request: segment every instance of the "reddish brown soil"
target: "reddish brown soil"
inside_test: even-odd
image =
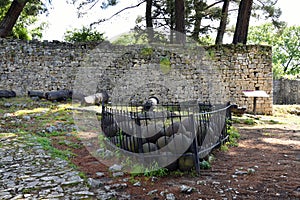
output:
[[[150,178],[141,176],[134,179],[141,181],[142,186],[138,187],[132,185],[132,180],[129,175],[119,178],[111,178],[111,174],[108,171],[108,167],[92,156],[85,147],[71,149],[76,155],[71,161],[78,166],[80,170],[86,173],[88,177],[96,178],[96,172],[104,172],[109,184],[118,182],[123,183],[124,178],[129,178],[128,187],[121,191],[125,193],[130,194],[132,199],[166,199],[159,194],[163,191],[175,194],[176,199],[271,199],[300,199],[300,128],[282,125],[266,126],[255,126],[237,125],[241,136],[238,147],[233,147],[226,151],[216,150],[213,152],[215,159],[210,170],[202,170],[200,176],[197,176],[193,173],[181,175],[171,175],[164,177],[159,177],[157,181],[152,182]],[[187,185],[196,189],[190,194],[185,194],[180,191],[180,185]],[[240,175],[235,171],[246,171],[250,168],[256,172]],[[56,147],[63,149],[67,146],[57,144],[58,140],[53,140]],[[145,195],[150,191],[157,189],[157,192],[152,195]],[[74,142],[78,142],[76,138],[67,138]]]

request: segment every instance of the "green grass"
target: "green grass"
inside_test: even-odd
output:
[[[67,150],[61,150],[57,149],[52,146],[51,141],[49,138],[45,137],[36,137],[36,141],[47,151],[50,152],[51,156],[54,157],[60,158],[65,160],[69,161],[70,158],[74,156],[74,155],[71,151]]]
[[[229,139],[229,146],[232,146],[237,147],[238,145],[238,141],[240,137],[240,135],[237,129],[238,128],[236,128],[232,126],[228,129]]]
[[[78,149],[83,147],[83,145],[81,144],[76,143],[64,140],[62,140],[58,142],[58,144],[67,146],[73,149]]]
[[[182,171],[178,170],[174,170],[176,171],[172,171],[171,170],[170,175],[178,177],[184,176],[186,173]]]
[[[244,120],[243,123],[249,125],[254,125],[256,123],[254,119],[248,118]]]
[[[227,132],[228,130],[228,134],[229,136],[228,141],[224,144],[221,145],[220,150],[223,151],[229,151],[229,147],[237,147],[238,145],[238,141],[240,138],[241,137],[238,131],[238,129],[233,126],[229,126]]]
[[[75,130],[64,131],[58,130],[48,133],[45,129],[50,126],[56,126],[56,124],[60,123],[64,129],[70,127],[69,125],[74,124],[73,111],[69,109],[71,106],[70,102],[56,103],[44,100],[36,101],[26,97],[15,97],[17,98],[5,99],[0,99],[0,113],[12,113],[12,116],[3,119],[2,127],[10,132],[0,134],[0,138],[11,137],[15,137],[26,144],[30,147],[39,144],[54,158],[59,158],[68,161],[71,167],[77,167],[69,160],[76,155],[70,150],[81,148],[84,146],[79,142],[67,141],[66,133],[74,133]],[[62,150],[58,149],[53,146],[53,138],[61,140],[57,144],[65,145],[70,149],[68,150]],[[4,106],[5,103],[10,103],[11,107]],[[30,119],[24,119],[23,116],[30,116]],[[26,193],[31,191],[25,188],[24,193]],[[83,174],[80,174],[81,177],[87,177]],[[0,143],[0,149],[4,145]],[[76,137],[76,133],[72,135]]]
[[[31,194],[33,192],[38,190],[38,188],[23,188],[22,191],[23,194]]]
[[[269,120],[269,123],[274,124],[281,124],[281,122],[274,120],[270,119],[272,120]]]
[[[229,151],[229,148],[227,144],[225,143],[226,144],[222,144],[220,148],[221,151]]]
[[[207,161],[203,160],[204,161],[200,162],[200,168],[203,169],[210,169],[211,168],[211,164]]]

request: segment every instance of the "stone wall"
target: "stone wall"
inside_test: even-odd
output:
[[[0,75],[1,79],[0,89],[12,89],[19,95],[26,95],[27,91],[32,90],[48,91],[62,89],[72,89],[87,95],[100,90],[108,90],[116,102],[127,100],[145,99],[148,95],[155,95],[165,102],[171,101],[198,100],[203,102],[222,103],[229,101],[240,106],[246,106],[249,112],[253,109],[253,99],[243,96],[242,90],[265,90],[271,98],[259,98],[257,102],[257,113],[272,114],[272,70],[271,47],[261,46],[227,45],[206,47],[196,47],[188,46],[184,48],[176,46],[163,46],[159,45],[147,46],[115,46],[108,43],[96,44],[73,44],[54,42],[40,42],[34,41],[30,42],[11,40],[0,40]]]
[[[258,98],[256,108],[257,113],[272,114],[273,107],[272,98],[273,100],[272,65],[272,54],[271,47],[266,46],[248,45],[250,46],[240,45],[235,46],[233,45],[223,45],[221,46],[214,46],[207,48],[208,51],[212,50],[215,51],[214,58],[215,63],[221,70],[223,75],[222,78],[224,85],[226,85],[225,90],[230,99],[230,101],[236,103],[240,106],[244,106],[247,108],[247,112],[253,111],[253,98],[244,96],[242,90],[263,90],[271,97],[267,98]]]
[[[274,96],[273,103],[281,105],[282,104],[300,104],[300,79],[292,80],[285,79],[281,79],[279,80],[274,80],[273,85],[274,83],[273,90]]]

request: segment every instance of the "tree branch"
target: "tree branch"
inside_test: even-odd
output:
[[[260,1],[262,0],[257,0],[264,8],[266,6],[266,2]],[[271,6],[272,4],[273,6],[277,4],[278,0],[274,0],[276,1],[272,2]]]
[[[101,19],[96,22],[91,23],[90,26],[91,27],[93,26],[109,20],[121,13],[125,11],[126,10],[138,7],[142,4],[146,2],[146,0],[143,0],[143,1],[135,5],[126,7],[117,12],[108,18],[104,19]]]
[[[99,1],[100,0],[96,0],[90,7],[89,9],[92,9]]]
[[[293,71],[297,69],[300,65],[300,63],[298,63],[294,65],[293,66],[289,71]]]
[[[286,73],[290,63],[292,61],[293,57],[291,56],[289,59],[289,60],[285,66],[284,67],[284,72]]]
[[[219,1],[218,1],[212,4],[207,6],[205,9],[206,10],[218,4],[223,2],[223,0]]]

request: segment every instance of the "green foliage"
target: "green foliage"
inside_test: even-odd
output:
[[[283,70],[285,74],[295,75],[300,73],[300,53],[299,49],[300,45],[300,26],[292,26],[284,29],[280,38],[278,48],[274,55],[275,64],[280,64],[283,66]]]
[[[141,49],[141,54],[145,56],[151,56],[153,53],[153,49],[151,47],[148,47]]]
[[[174,170],[176,171],[172,171],[171,170],[170,175],[178,177],[180,177],[186,174],[188,172],[184,172],[179,170]]]
[[[211,165],[208,161],[204,160],[200,163],[200,168],[203,169],[210,169],[211,167]]]
[[[158,163],[154,161],[147,167],[146,167],[142,164],[135,163],[128,157],[122,161],[122,165],[126,168],[130,168],[131,170],[131,172],[130,172],[132,176],[138,176],[143,175],[146,177],[154,177],[152,176],[158,177],[162,177],[168,175],[168,169],[159,167]]]
[[[280,32],[277,32],[280,30],[278,30],[270,23],[265,23],[267,24],[262,24],[264,25],[250,27],[248,35],[248,43],[251,44],[257,44],[274,46],[277,42],[278,36],[280,36]]]
[[[167,73],[171,70],[171,65],[170,58],[166,57],[162,57],[161,59],[160,57],[160,68],[162,72],[166,74]]]
[[[228,141],[224,144],[222,144],[220,148],[222,152],[223,151],[228,151],[229,149],[229,147],[237,147],[238,145],[238,141],[240,137],[240,135],[237,129],[238,128],[236,128],[232,126],[228,126],[228,130],[227,131],[229,136]]]
[[[31,187],[33,188],[24,188],[20,191],[24,194],[30,194],[39,189],[37,188]]]
[[[206,51],[206,55],[211,59],[214,59],[215,57],[215,50],[211,49],[210,49]]]
[[[268,121],[270,122],[268,123],[275,124],[280,124],[280,122],[272,119]]]
[[[235,127],[231,126],[230,127],[228,130],[229,138],[228,145],[231,146],[236,146],[234,147],[238,146],[238,140],[240,137],[240,135],[238,131]]]
[[[252,27],[249,30],[248,39],[249,43],[256,44],[268,45],[272,46],[272,50],[273,54],[272,58],[273,66],[273,75],[274,79],[278,79],[284,76],[289,75],[296,75],[300,73],[300,54],[299,50],[300,44],[300,27],[298,26],[285,27],[282,29],[277,29],[272,23],[268,23],[260,26]]]
[[[168,175],[168,169],[164,168],[160,168],[156,162],[154,162],[149,168],[145,168],[144,172],[144,176],[149,177],[162,177]]]
[[[248,118],[244,120],[244,124],[250,125],[254,125],[255,123],[254,119],[253,119]]]
[[[64,34],[64,40],[68,42],[101,42],[105,40],[103,33],[98,32],[97,30],[93,30],[92,28],[82,27],[81,29],[77,29],[69,30]]]
[[[196,20],[202,21],[203,20],[209,20],[213,21],[215,20],[219,20],[221,16],[221,2],[217,3],[216,2],[216,6],[211,6],[211,2],[203,1],[198,1],[199,6],[196,6],[195,3],[197,1],[189,0],[185,0],[185,28],[187,35],[191,35]],[[152,9],[152,15],[155,21],[155,26],[169,31],[170,29],[174,30],[175,26],[175,0],[162,0],[160,1],[154,1]],[[216,28],[210,24],[206,25],[201,24],[201,28],[200,32],[204,35],[208,35],[210,32]],[[196,8],[197,10],[199,12],[196,12]]]
[[[39,14],[46,12],[47,12],[47,9],[42,1],[36,0],[32,0],[27,3],[20,15],[13,29],[11,37],[14,38],[26,40],[37,39],[41,39],[42,37],[42,31],[46,28],[47,24],[44,22],[38,24],[38,18]],[[5,1],[0,1],[0,21],[3,19],[9,8],[12,2],[12,0],[3,0]]]
[[[83,172],[79,172],[78,174],[80,178],[84,179],[85,180],[89,179],[88,178],[88,176]]]
[[[281,9],[276,7],[277,0],[261,0],[259,1],[254,1],[252,8],[252,16],[258,19],[261,19],[266,20],[270,19],[272,25],[278,28],[279,28],[285,25],[285,22],[281,21],[279,21],[279,17],[280,17],[282,13]]]
[[[229,149],[228,145],[226,144],[222,144],[220,148],[222,152],[223,151],[228,151]]]
[[[36,137],[36,141],[41,145],[42,145],[45,150],[50,152],[53,157],[57,157],[66,160],[70,160],[68,159],[74,155],[69,151],[67,150],[61,150],[57,149],[52,146],[51,141],[49,138],[45,137]]]
[[[127,34],[124,34],[120,36],[115,40],[112,43],[119,45],[123,45],[128,46],[126,45],[143,44],[147,44],[148,42],[147,34],[140,34],[137,32],[131,32]]]
[[[201,45],[207,46],[210,45],[214,45],[215,42],[213,38],[209,35],[205,35],[201,37],[200,36],[198,43]]]

